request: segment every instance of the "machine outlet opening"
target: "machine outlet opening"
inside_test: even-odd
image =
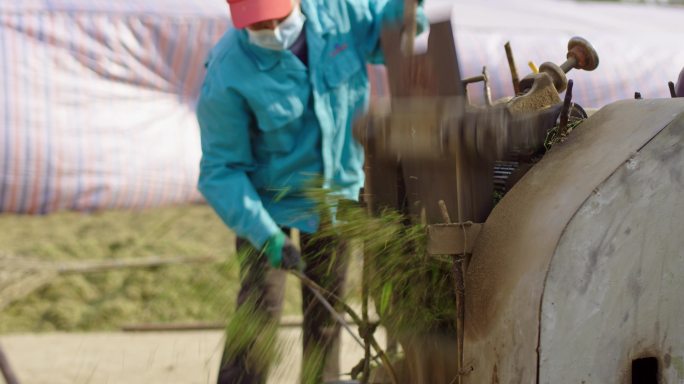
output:
[[[654,357],[644,357],[632,361],[632,377],[631,384],[659,384],[658,359]]]

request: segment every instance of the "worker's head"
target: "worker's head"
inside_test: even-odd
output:
[[[684,97],[684,67],[680,73],[676,86],[676,96],[679,97]]]
[[[300,0],[227,0],[231,13],[233,24],[236,28],[241,29],[245,28],[253,30],[261,30],[268,29],[273,30],[293,12],[299,5]]]
[[[239,29],[246,29],[251,43],[272,50],[284,50],[290,48],[301,34],[305,20],[300,8],[300,0],[228,0],[234,26]]]

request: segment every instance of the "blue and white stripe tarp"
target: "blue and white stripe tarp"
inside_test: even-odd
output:
[[[195,188],[201,149],[193,107],[203,76],[203,61],[209,49],[229,25],[225,0],[23,0],[0,2],[0,212],[47,213],[65,209],[86,210],[145,207],[201,200]],[[494,98],[513,94],[503,44],[510,39],[522,75],[526,74],[526,62],[563,61],[568,38],[579,34],[593,42],[601,57],[600,69],[590,73],[574,72],[576,101],[587,107],[599,107],[613,101],[631,97],[638,90],[646,97],[667,97],[667,80],[674,80],[684,64],[684,29],[678,27],[684,19],[684,8],[542,0],[530,1],[508,0],[427,0],[428,14],[441,14],[444,7],[452,7],[458,51],[463,77],[479,74],[484,64],[490,69]],[[376,97],[388,94],[382,68],[371,68],[371,79]],[[471,89],[472,102],[478,102],[478,89]]]

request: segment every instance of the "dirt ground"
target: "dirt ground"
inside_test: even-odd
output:
[[[222,331],[190,331],[184,332],[134,333],[66,333],[3,335],[0,342],[22,384],[195,384],[215,383],[221,350]],[[298,328],[282,328],[279,334],[286,351],[272,372],[268,384],[283,383],[297,383],[301,356],[300,348],[301,332]],[[362,357],[362,351],[347,334],[343,333],[341,356],[341,372],[348,372]],[[384,335],[380,330],[376,336],[384,346]]]

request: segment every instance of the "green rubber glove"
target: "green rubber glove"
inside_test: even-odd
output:
[[[282,231],[270,237],[264,246],[263,251],[267,258],[270,265],[274,268],[280,268],[288,270],[292,269],[303,270],[304,264],[301,259],[301,255],[299,251],[292,242]]]
[[[264,252],[270,264],[274,268],[280,268],[282,263],[283,247],[285,244],[287,237],[283,232],[278,232],[278,233],[270,237],[267,241],[264,246]]]

